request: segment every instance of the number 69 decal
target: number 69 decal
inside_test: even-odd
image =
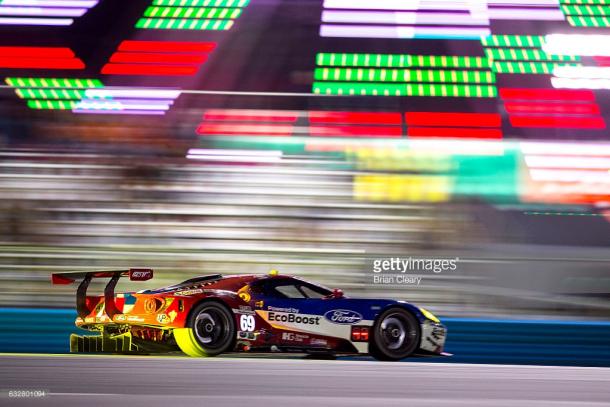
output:
[[[241,315],[240,319],[240,323],[241,331],[252,332],[255,330],[255,319],[253,315]]]

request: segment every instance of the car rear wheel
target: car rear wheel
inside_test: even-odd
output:
[[[373,327],[373,333],[369,348],[370,354],[378,360],[395,361],[400,360],[409,356],[418,348],[421,335],[418,321],[413,314],[401,308],[390,308],[381,314],[378,318]]]
[[[183,352],[191,356],[214,356],[232,349],[236,334],[235,322],[232,314],[226,306],[216,302],[204,302],[195,307],[191,313],[187,322],[187,329],[175,329],[174,336],[178,345]]]

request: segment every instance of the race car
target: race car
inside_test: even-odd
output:
[[[127,270],[63,273],[52,274],[53,284],[69,284],[80,281],[76,296],[76,326],[97,333],[87,336],[72,334],[70,338],[70,352],[148,353],[181,351],[193,357],[213,356],[228,352],[293,352],[331,356],[369,354],[380,360],[394,361],[415,355],[442,355],[447,331],[435,315],[425,309],[403,301],[380,299],[363,299],[347,298],[339,288],[332,290],[297,277],[281,274],[274,270],[265,275],[208,275],[192,278],[177,284],[157,289],[115,294],[115,286],[121,277],[127,276],[133,281],[144,281],[153,277],[153,269],[132,269]],[[87,296],[87,288],[93,278],[110,278],[102,296]]]

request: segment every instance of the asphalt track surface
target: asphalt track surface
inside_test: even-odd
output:
[[[385,363],[367,360],[359,361],[326,361],[291,358],[263,358],[231,357],[199,359],[182,357],[121,357],[86,355],[45,356],[41,355],[0,355],[0,406],[147,406],[232,406],[247,407],[270,406],[374,406],[378,407],[413,406],[610,406],[610,368],[425,363]],[[49,391],[44,398],[9,398],[6,390],[39,389]]]

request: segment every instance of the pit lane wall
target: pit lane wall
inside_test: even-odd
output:
[[[580,321],[511,320],[493,319],[460,318],[441,318],[449,330],[446,351],[455,354],[449,358],[430,358],[425,361],[473,363],[531,364],[552,365],[596,366],[610,366],[610,322]],[[0,352],[35,353],[65,353],[69,351],[68,338],[71,333],[81,331],[74,327],[74,310],[61,309],[0,308]]]

